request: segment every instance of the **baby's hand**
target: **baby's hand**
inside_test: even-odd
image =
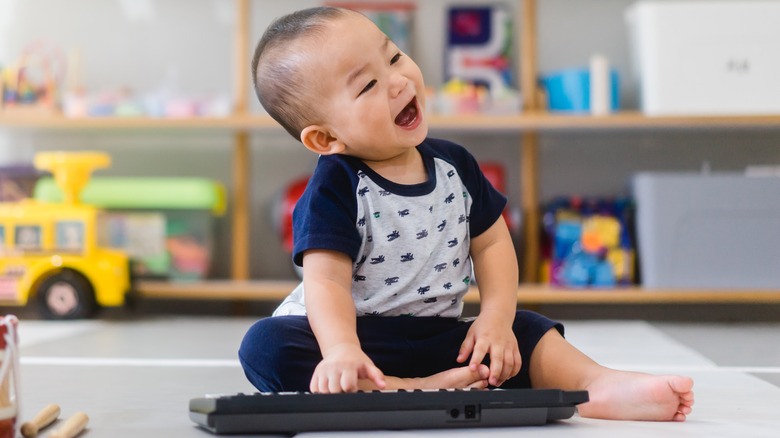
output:
[[[327,393],[354,392],[358,390],[358,380],[365,379],[371,380],[380,390],[386,387],[383,373],[376,367],[368,356],[357,346],[349,344],[343,344],[330,348],[326,357],[316,366],[310,385],[310,391],[316,393]]]
[[[473,371],[481,364],[486,354],[490,356],[490,372],[488,383],[494,386],[499,386],[510,378],[515,376],[520,370],[522,362],[516,338],[512,329],[512,321],[505,322],[501,317],[495,315],[480,313],[479,317],[474,321],[467,334],[466,338],[462,344],[456,361],[463,364],[471,354],[469,365]]]

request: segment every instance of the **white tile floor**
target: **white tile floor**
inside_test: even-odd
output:
[[[129,319],[63,322],[22,320],[19,331],[21,339],[21,383],[22,419],[28,419],[50,402],[62,406],[62,420],[78,411],[85,411],[91,418],[84,437],[147,438],[206,437],[211,435],[195,426],[188,418],[188,399],[208,393],[252,392],[252,388],[245,379],[236,359],[237,345],[254,318],[141,316]],[[483,436],[487,437],[532,436],[559,437],[656,437],[664,435],[679,437],[780,437],[780,422],[776,412],[780,402],[780,388],[776,385],[780,371],[780,324],[656,324],[633,321],[571,321],[566,324],[567,339],[600,363],[612,367],[657,373],[685,373],[695,378],[696,405],[693,414],[686,423],[617,422],[584,419],[576,416],[570,420],[541,427],[509,429],[357,432],[349,433],[310,433],[298,435],[304,437],[376,437]]]

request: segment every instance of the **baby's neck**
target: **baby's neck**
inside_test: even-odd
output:
[[[377,161],[364,161],[371,169],[384,178],[397,184],[410,185],[423,183],[428,180],[427,172],[421,155],[417,149],[412,149],[407,153],[387,160]]]

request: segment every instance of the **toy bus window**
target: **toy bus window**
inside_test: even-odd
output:
[[[37,250],[41,249],[41,226],[34,226],[26,225],[24,226],[16,226],[15,231],[15,245],[18,249],[27,250]]]
[[[83,222],[73,221],[56,222],[56,240],[57,248],[62,250],[77,251],[82,250],[84,243],[84,226]]]

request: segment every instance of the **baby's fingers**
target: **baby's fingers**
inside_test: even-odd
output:
[[[342,372],[340,380],[340,386],[336,392],[354,392],[358,390],[358,377],[356,373],[346,372]]]
[[[365,371],[366,376],[365,377],[370,380],[380,389],[385,389],[386,385],[385,378],[384,380],[384,375],[381,370],[377,367],[372,365],[367,367]]]
[[[488,380],[489,384],[495,386],[499,386],[507,378],[501,373],[505,373],[506,368],[504,363],[505,359],[503,350],[499,352],[491,351],[490,360],[490,376]]]
[[[330,378],[327,374],[323,373],[315,373],[310,383],[310,388],[311,392],[316,393],[326,393],[341,392],[339,384],[339,378]]]
[[[484,344],[485,343],[477,343],[474,348],[469,366],[472,370],[476,370],[477,368],[482,362],[486,355],[488,351]],[[491,367],[491,376],[492,374],[492,365]]]
[[[471,336],[467,336],[463,342],[456,360],[459,364],[465,362],[473,350],[475,342],[475,337]]]
[[[309,388],[312,393],[315,393],[320,392],[319,389],[319,380],[320,380],[316,372],[315,372],[310,382],[310,386]]]
[[[518,374],[522,365],[522,359],[518,350],[508,349],[503,351],[503,362],[501,370],[497,376],[497,383],[490,382],[494,385],[498,386],[502,385],[505,381],[510,379]],[[494,361],[493,355],[491,353],[491,366]],[[494,376],[493,371],[491,367],[491,376]]]
[[[519,350],[515,349],[512,351],[512,355],[514,359],[514,366],[512,369],[512,374],[510,378],[515,376],[520,372],[522,365],[522,357],[520,354]]]

